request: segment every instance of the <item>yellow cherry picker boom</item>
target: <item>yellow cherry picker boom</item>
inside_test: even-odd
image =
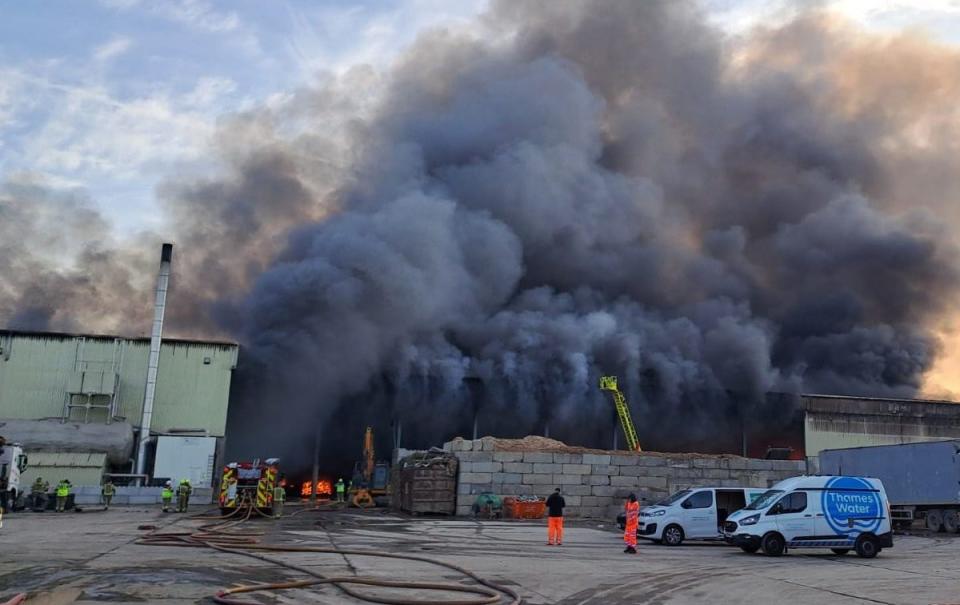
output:
[[[601,376],[599,385],[601,390],[609,391],[612,395],[619,420],[626,439],[629,450],[638,452],[642,451],[634,424],[633,424],[625,397],[619,389],[616,376]]]

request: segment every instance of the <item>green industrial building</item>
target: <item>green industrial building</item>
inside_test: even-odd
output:
[[[0,330],[0,434],[10,441],[19,441],[36,462],[23,475],[22,482],[31,482],[40,469],[46,469],[51,477],[75,477],[80,485],[89,483],[99,472],[91,466],[103,465],[100,472],[119,476],[135,474],[134,445],[138,441],[147,380],[150,339],[107,336]],[[238,358],[238,344],[227,342],[162,339],[147,451],[149,480],[192,476],[209,486],[221,457],[232,377]]]

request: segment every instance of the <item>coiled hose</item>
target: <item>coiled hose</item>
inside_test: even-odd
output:
[[[379,551],[300,546],[264,545],[255,537],[263,533],[237,533],[229,530],[241,525],[250,519],[256,507],[248,500],[225,517],[194,516],[195,519],[219,519],[216,523],[202,525],[192,532],[153,532],[137,540],[138,544],[159,546],[202,547],[252,558],[308,575],[312,579],[241,586],[218,591],[212,598],[215,602],[227,605],[260,605],[256,602],[236,599],[230,595],[252,592],[298,588],[322,584],[331,584],[349,596],[360,600],[387,605],[497,605],[507,598],[510,605],[520,605],[522,600],[516,591],[483,578],[465,568],[439,560],[413,555],[398,554]],[[461,584],[433,582],[409,582],[359,576],[344,576],[328,577],[310,569],[252,551],[291,553],[315,553],[397,559],[424,563],[450,569],[478,583],[481,586],[465,586]],[[441,591],[481,596],[467,599],[451,599],[431,600],[387,597],[359,592],[350,585],[359,585],[416,591],[418,595],[425,591]]]

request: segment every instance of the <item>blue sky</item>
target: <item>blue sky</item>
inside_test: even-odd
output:
[[[161,219],[153,203],[156,182],[188,165],[194,170],[208,158],[207,143],[220,116],[261,104],[272,96],[309,84],[321,71],[341,71],[356,63],[386,64],[425,27],[464,20],[480,10],[482,2],[449,3],[444,0],[296,2],[242,0],[217,3],[200,0],[125,0],[25,2],[0,1],[0,180],[38,180],[54,187],[82,187],[110,215],[121,231],[153,226]]]
[[[462,24],[484,9],[484,0],[313,0],[240,0],[217,2],[210,0],[51,0],[44,2],[0,1],[0,181],[38,181],[57,188],[82,188],[109,215],[120,234],[158,225],[161,217],[154,204],[154,188],[161,179],[186,169],[202,171],[209,160],[208,143],[219,117],[267,102],[270,98],[309,84],[324,72],[341,72],[358,63],[384,67],[423,29],[448,24]],[[838,0],[827,4],[866,26],[883,31],[920,27],[946,43],[960,44],[960,0]],[[787,0],[703,0],[711,18],[734,35],[766,20],[785,17],[797,6]]]

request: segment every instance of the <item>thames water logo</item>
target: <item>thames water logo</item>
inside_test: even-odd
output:
[[[872,485],[863,479],[855,477],[836,477],[828,481],[822,494],[822,506],[827,522],[836,534],[852,536],[866,532],[875,532],[880,526],[882,519],[882,505],[880,497]]]

